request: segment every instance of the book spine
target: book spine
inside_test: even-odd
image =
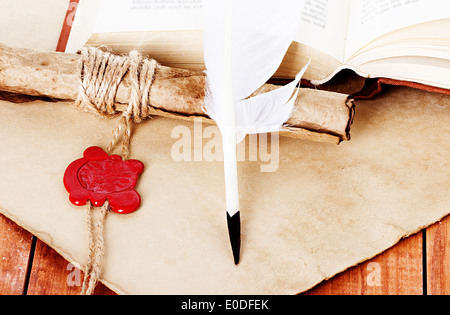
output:
[[[450,95],[450,90],[446,89],[423,84],[419,83],[399,80],[386,78],[372,78],[366,79],[365,85],[362,90],[350,96],[356,100],[370,99],[374,97],[383,91],[383,85],[394,86],[399,86],[412,88],[429,92],[441,94],[446,95]]]
[[[65,52],[65,51],[68,41],[77,9],[78,8],[79,0],[70,0],[70,1],[66,15],[63,23],[61,32],[56,49],[57,52]]]

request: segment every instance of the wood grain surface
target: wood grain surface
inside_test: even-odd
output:
[[[450,295],[450,254],[448,242],[450,238],[450,216],[442,221],[415,235],[403,240],[391,249],[320,284],[303,295]],[[72,295],[79,294],[83,277],[82,272],[77,269],[44,243],[37,239],[8,219],[0,215],[0,295]],[[93,294],[98,295],[114,295],[115,293],[100,283]]]
[[[431,295],[446,295],[450,294],[450,250],[449,246],[450,238],[450,218],[448,218],[442,222],[438,223],[426,230],[426,253],[427,259],[426,263],[427,271],[427,283],[428,293]]]
[[[33,239],[33,235],[22,229],[10,220],[2,216],[0,216],[0,292],[1,295],[7,295],[9,294],[18,295],[26,293],[27,274],[29,267],[29,260]]]

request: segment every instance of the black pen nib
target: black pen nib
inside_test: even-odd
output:
[[[231,217],[227,211],[227,219],[229,235],[235,264],[238,265],[239,263],[240,257],[241,235],[241,230],[240,213],[239,210],[236,214]]]

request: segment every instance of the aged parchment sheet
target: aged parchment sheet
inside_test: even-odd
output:
[[[132,157],[143,161],[147,167],[137,187],[143,199],[142,208],[135,213],[125,216],[109,214],[107,220],[104,282],[119,293],[152,294],[293,294],[303,291],[332,276],[391,247],[401,239],[439,220],[450,213],[450,140],[450,98],[406,88],[394,88],[372,101],[359,101],[353,131],[353,139],[338,146],[280,137],[278,167],[275,172],[262,173],[261,166],[270,163],[248,161],[239,163],[240,186],[242,205],[242,259],[238,268],[233,264],[228,242],[224,206],[223,170],[221,162],[194,161],[194,157],[203,154],[210,138],[199,139],[199,126],[193,123],[158,117],[136,126],[132,146]],[[82,264],[87,248],[84,209],[71,205],[62,183],[62,177],[67,164],[81,156],[84,149],[91,145],[107,146],[117,120],[99,120],[64,103],[34,103],[16,104],[0,102],[0,130],[3,153],[0,158],[0,207],[2,212],[52,246],[71,262]],[[174,161],[173,147],[187,135],[191,137],[191,161]]]

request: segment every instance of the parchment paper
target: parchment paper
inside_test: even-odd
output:
[[[4,44],[16,47],[29,48],[42,51],[53,51],[56,49],[61,30],[70,0],[43,0],[39,1],[31,0],[21,0],[7,1],[5,0],[0,2],[0,42]]]
[[[106,248],[102,281],[118,293],[129,294],[295,294],[306,290],[328,278],[391,247],[404,237],[410,235],[450,214],[450,97],[404,88],[394,88],[372,101],[359,101],[353,129],[353,140],[338,146],[280,137],[280,164],[277,173],[260,173],[260,167],[264,162],[240,162],[239,169],[242,227],[242,252],[239,267],[234,265],[228,239],[224,203],[223,168],[221,162],[175,162],[171,155],[172,146],[178,139],[171,138],[172,129],[185,125],[194,133],[194,123],[157,117],[136,127],[132,142],[132,157],[143,161],[146,168],[137,187],[144,203],[136,213],[124,216],[110,213],[106,221]],[[62,183],[63,173],[70,162],[81,157],[83,150],[92,145],[107,146],[118,120],[99,120],[66,104],[40,102],[20,104],[0,102],[0,128],[2,153],[0,157],[0,208],[2,212],[52,246],[71,262],[81,266],[87,252],[87,235],[84,220],[84,209],[71,205]]]

